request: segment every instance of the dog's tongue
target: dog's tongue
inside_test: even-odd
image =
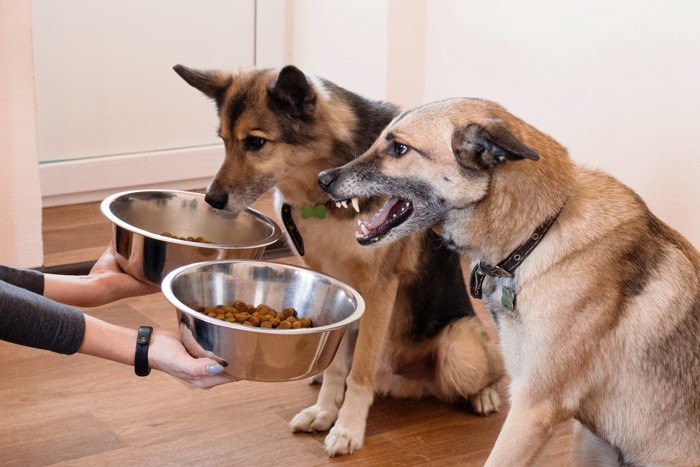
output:
[[[371,231],[374,230],[383,224],[386,220],[391,212],[393,207],[397,205],[402,199],[395,197],[391,197],[385,204],[382,209],[378,212],[371,218],[367,221],[363,223],[366,228]]]

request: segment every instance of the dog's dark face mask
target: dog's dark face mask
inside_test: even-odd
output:
[[[300,161],[294,148],[313,136],[309,133],[315,116],[316,94],[303,73],[293,66],[285,67],[278,73],[273,70],[256,70],[234,74],[211,71],[200,71],[178,65],[173,68],[184,80],[216,102],[220,120],[219,135],[225,142],[226,156],[218,172],[207,188],[206,201],[215,208],[238,212],[246,208],[264,193],[274,187],[284,175],[305,161]]]
[[[319,185],[335,200],[346,200],[357,197],[390,196],[389,200],[382,210],[359,225],[355,238],[362,245],[375,245],[396,240],[406,235],[438,225],[454,212],[466,213],[487,194],[492,174],[508,161],[527,159],[538,160],[538,155],[512,135],[501,121],[496,119],[485,119],[483,123],[471,123],[456,125],[439,109],[443,103],[407,111],[395,119],[367,152],[357,159],[341,167],[323,172],[318,177]]]

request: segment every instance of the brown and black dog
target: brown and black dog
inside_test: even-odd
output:
[[[574,164],[563,146],[491,101],[464,98],[445,100],[404,112],[392,121],[366,153],[345,166],[319,174],[319,182],[336,201],[357,197],[391,196],[395,205],[406,206],[389,226],[369,220],[356,233],[359,242],[383,247],[433,226],[449,246],[473,260],[472,292],[483,296],[497,326],[510,380],[511,408],[487,464],[496,467],[531,464],[558,422],[573,418],[578,420],[575,455],[582,465],[633,465],[700,466],[700,253],[688,241],[653,215],[636,193],[606,174]]]
[[[295,244],[306,266],[337,278],[360,291],[366,303],[356,342],[346,339],[331,367],[325,371],[317,403],[296,415],[290,424],[295,431],[331,430],[324,445],[329,456],[350,453],[363,445],[367,414],[376,392],[401,397],[435,396],[447,401],[468,398],[477,413],[484,415],[499,409],[500,401],[493,385],[502,376],[502,361],[496,346],[490,342],[472,308],[463,280],[459,256],[447,249],[435,234],[420,232],[406,237],[400,242],[370,250],[344,240],[355,231],[359,210],[379,209],[383,201],[378,198],[351,202],[353,210],[331,202],[315,181],[320,171],[344,164],[364,152],[399,110],[391,104],[367,100],[326,80],[308,76],[291,65],[280,70],[258,69],[233,73],[195,70],[179,65],[174,70],[190,84],[215,101],[220,118],[219,132],[227,151],[222,166],[208,188],[205,200],[218,209],[241,211],[270,189],[275,189],[276,209],[287,229],[289,244]]]

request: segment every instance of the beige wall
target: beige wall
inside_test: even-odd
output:
[[[682,233],[700,249],[700,156],[696,139],[700,129],[700,35],[696,26],[700,13],[700,3],[692,0],[661,2],[656,0],[563,2],[556,0],[513,2],[485,0],[429,2],[426,31],[425,99],[433,100],[454,96],[486,97],[495,100],[564,144],[578,163],[605,170],[637,191],[655,214]]]
[[[43,249],[41,234],[41,198],[37,166],[36,119],[34,100],[34,83],[31,40],[31,0],[0,0],[0,159],[2,167],[0,175],[0,264],[22,267],[33,267],[42,265]]]

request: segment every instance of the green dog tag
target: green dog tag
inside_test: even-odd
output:
[[[515,295],[513,290],[505,286],[502,290],[502,295],[501,302],[502,306],[506,308],[510,311],[514,310]]]
[[[325,205],[309,206],[304,203],[301,207],[301,217],[304,219],[308,219],[314,217],[321,219],[325,218]]]

